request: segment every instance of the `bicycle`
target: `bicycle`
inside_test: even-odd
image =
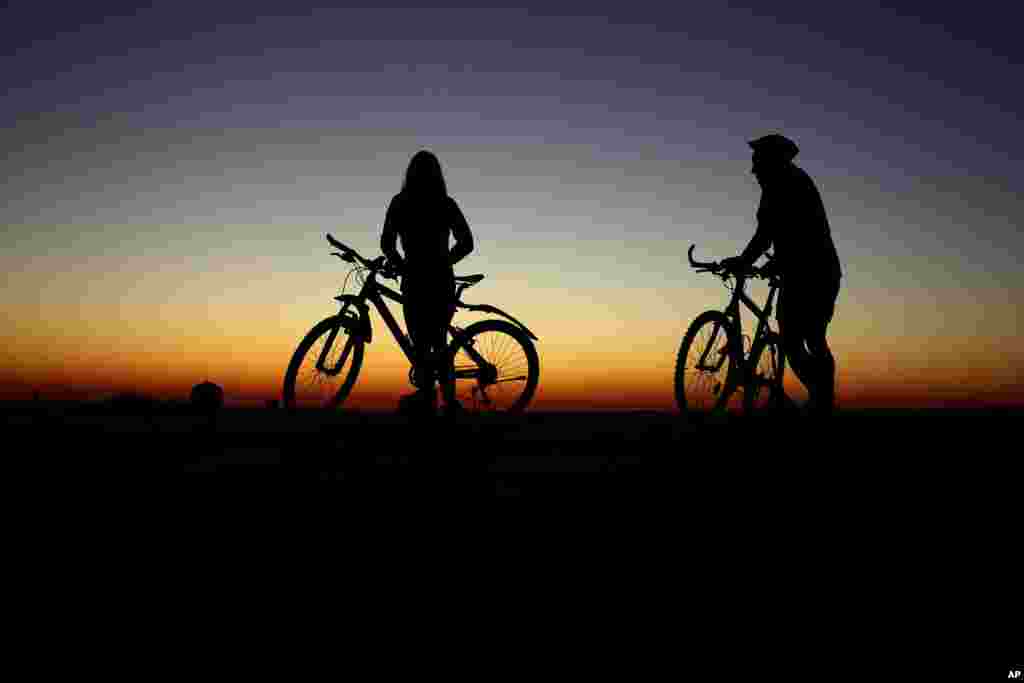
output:
[[[768,407],[779,408],[789,404],[782,385],[786,359],[781,349],[781,336],[769,326],[775,296],[780,284],[779,277],[772,266],[771,254],[765,266],[746,269],[742,271],[728,269],[716,262],[698,262],[693,259],[694,244],[688,250],[689,264],[699,272],[709,272],[719,276],[728,289],[730,278],[735,280],[730,301],[722,311],[709,310],[696,317],[683,337],[676,363],[674,385],[676,401],[682,413],[691,416],[725,411],[736,390],[742,390],[743,413],[749,415]],[[747,278],[767,279],[770,287],[764,308],[760,308],[744,293]],[[747,338],[743,333],[739,305],[741,301],[758,320],[756,332],[747,352]]]
[[[385,300],[403,303],[403,295],[377,281],[378,276],[397,281],[399,275],[383,255],[369,261],[327,233],[327,241],[338,250],[331,254],[353,265],[349,275],[356,273],[363,278],[358,294],[342,294],[333,298],[342,306],[339,312],[317,323],[305,336],[296,348],[285,374],[283,393],[283,405],[290,409],[312,406],[329,410],[340,408],[351,392],[362,366],[366,345],[374,339],[367,301],[373,304],[410,363],[409,381],[417,387],[413,344],[389,309]],[[519,413],[524,411],[534,396],[539,380],[539,359],[534,343],[538,338],[519,320],[494,306],[465,304],[461,299],[463,291],[485,279],[483,274],[455,277],[457,287],[453,304],[456,309],[495,315],[503,318],[477,321],[465,328],[448,325],[449,342],[441,360],[448,371],[447,378],[456,384],[456,397],[469,412]]]

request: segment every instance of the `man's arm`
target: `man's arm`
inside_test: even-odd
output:
[[[721,263],[728,267],[738,267],[742,269],[749,269],[771,246],[773,241],[772,236],[775,228],[774,221],[770,211],[767,210],[763,196],[757,212],[757,226],[754,234],[750,242],[743,250],[739,256],[727,258]]]
[[[474,240],[469,225],[457,203],[452,198],[451,203],[453,216],[452,233],[455,240],[455,244],[450,252],[449,258],[452,265],[457,263],[470,253],[471,253],[474,247]]]
[[[757,228],[754,235],[749,243],[744,249],[737,259],[744,267],[752,267],[756,260],[770,248],[772,241],[769,231],[765,226],[764,222],[759,220]]]
[[[392,200],[387,209],[381,240],[381,249],[388,261],[397,268],[399,272],[404,271],[404,262],[397,249],[397,231],[394,218],[394,200]]]

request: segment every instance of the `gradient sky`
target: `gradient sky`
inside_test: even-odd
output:
[[[538,333],[542,375],[537,407],[672,408],[672,367],[682,334],[697,313],[728,301],[717,279],[690,271],[684,257],[690,243],[705,260],[737,254],[752,236],[759,189],[750,174],[749,139],[777,130],[799,142],[798,162],[817,180],[846,276],[830,335],[839,365],[840,404],[908,405],[1024,401],[1024,350],[1021,314],[1024,200],[1017,177],[1024,156],[1018,23],[1009,3],[975,2],[954,7],[823,3],[579,3],[498,8],[306,7],[294,2],[112,4],[11,2],[2,13],[0,257],[5,275],[0,299],[8,320],[0,335],[3,393],[13,396],[35,387],[93,394],[130,389],[183,398],[194,383],[210,378],[235,399],[275,398],[290,354],[307,329],[331,312],[345,273],[322,238],[327,231],[369,256],[377,255],[383,212],[415,150],[433,150],[473,230],[478,248],[458,269],[488,275],[465,299],[507,308]],[[392,406],[394,393],[407,390],[405,362],[379,322],[353,402]]]

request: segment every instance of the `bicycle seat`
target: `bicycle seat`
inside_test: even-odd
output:
[[[455,282],[463,284],[469,286],[480,282],[486,276],[483,274],[473,274],[475,275],[457,276],[455,278]]]

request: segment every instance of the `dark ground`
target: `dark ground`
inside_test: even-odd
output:
[[[57,510],[58,527],[80,529],[66,511],[78,511],[86,528],[74,533],[84,552],[95,553],[92,527],[117,529],[132,550],[141,539],[171,539],[187,559],[182,570],[221,584],[223,556],[239,552],[259,567],[276,558],[302,557],[306,549],[332,569],[348,564],[377,566],[353,537],[370,536],[402,556],[401,567],[436,563],[481,577],[493,575],[480,549],[487,546],[528,573],[560,587],[579,584],[581,575],[565,573],[564,562],[581,554],[591,591],[614,585],[638,603],[672,610],[668,621],[693,621],[692,607],[713,620],[706,628],[724,634],[749,628],[753,639],[789,637],[785,620],[798,613],[804,633],[840,620],[851,643],[882,636],[853,667],[871,681],[881,669],[880,652],[904,652],[904,639],[948,631],[949,623],[994,647],[1019,642],[1022,532],[1020,435],[1024,411],[843,412],[827,422],[735,418],[702,425],[686,423],[677,415],[652,413],[531,413],[515,419],[465,420],[456,425],[420,424],[389,414],[289,415],[279,410],[224,410],[215,425],[179,409],[8,403],[3,415],[8,445],[34,464],[36,481],[59,481],[45,504]],[[482,500],[514,497],[544,503],[503,516],[477,504]],[[167,485],[168,467],[183,463],[186,485],[181,494]],[[81,491],[71,504],[64,502],[68,487]],[[834,632],[822,629],[817,638],[832,643]],[[102,526],[95,522],[98,508],[107,510]],[[410,548],[412,536],[430,547]],[[25,481],[10,475],[11,487]]]
[[[8,434],[48,458],[92,452],[107,466],[122,463],[125,472],[163,470],[172,462],[182,461],[187,481],[284,482],[324,482],[340,493],[475,497],[552,495],[559,497],[590,495],[633,501],[698,500],[771,499],[776,507],[797,501],[804,506],[847,499],[855,507],[938,498],[953,506],[968,500],[987,507],[1019,499],[1023,410],[842,412],[826,423],[797,417],[782,420],[730,418],[696,426],[671,413],[531,413],[512,419],[463,419],[453,426],[442,421],[424,424],[390,414],[342,413],[326,418],[271,409],[224,409],[214,424],[181,408],[41,403],[6,404],[3,416]]]

